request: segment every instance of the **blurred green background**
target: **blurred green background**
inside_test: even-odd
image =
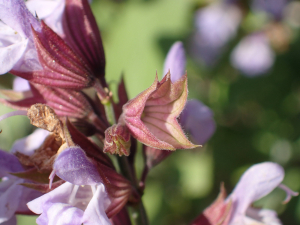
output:
[[[239,36],[231,42],[227,50],[214,68],[208,69],[196,63],[187,55],[187,69],[189,80],[189,98],[199,99],[213,110],[217,128],[216,132],[209,142],[201,149],[189,150],[178,150],[163,162],[151,171],[147,180],[144,200],[151,224],[160,225],[179,225],[188,224],[208,206],[218,195],[220,185],[223,181],[229,194],[232,191],[240,176],[247,168],[253,164],[265,161],[273,161],[282,165],[286,172],[284,183],[295,191],[300,192],[300,40],[296,30],[295,36],[287,51],[278,55],[273,68],[267,75],[255,78],[248,78],[241,75],[229,64],[229,54],[233,47],[237,43]],[[194,29],[194,11],[205,2],[201,0],[133,0],[122,1],[104,0],[93,0],[92,8],[102,33],[107,62],[106,74],[112,88],[116,86],[123,72],[129,96],[133,97],[148,87],[153,82],[156,73],[162,74],[164,58],[174,41],[181,40],[187,47],[190,36]],[[300,197],[293,198],[287,205],[280,204],[286,196],[282,190],[277,189],[254,205],[277,210],[282,223],[291,225],[300,224]],[[0,147],[8,151],[13,141],[30,133],[33,129],[26,118],[16,117],[1,121]],[[13,79],[10,75],[0,76],[1,88],[7,88]],[[34,224],[35,218],[27,216],[19,216],[19,224]],[[0,106],[0,113],[4,115],[9,109]],[[257,19],[246,21],[254,25],[245,27],[252,27],[257,23]],[[142,168],[140,155],[137,164],[137,170]]]

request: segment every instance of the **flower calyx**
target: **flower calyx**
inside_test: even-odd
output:
[[[226,191],[224,187],[224,184],[221,184],[221,189],[219,194],[217,198],[209,207],[204,210],[202,214],[197,217],[190,225],[202,225],[206,224],[215,225],[228,225],[232,208],[232,203],[231,201],[227,202],[225,201],[226,199]]]
[[[132,135],[138,140],[144,144],[153,148],[169,150],[184,149],[188,149],[198,147],[189,141],[185,135],[180,125],[177,120],[178,117],[184,108],[187,98],[188,93],[187,88],[187,75],[182,76],[180,79],[173,83],[170,78],[170,73],[167,73],[159,83],[157,75],[152,85],[133,99],[123,106],[123,113],[118,122],[124,122],[129,129]]]

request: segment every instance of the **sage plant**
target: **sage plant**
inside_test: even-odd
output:
[[[147,225],[148,221],[142,200],[143,193],[148,172],[156,165],[177,149],[192,149],[205,143],[214,133],[215,127],[212,111],[202,103],[194,100],[187,102],[188,92],[188,76],[185,70],[185,55],[182,43],[178,42],[170,50],[165,63],[165,74],[161,80],[158,75],[153,74],[153,84],[130,101],[127,96],[125,82],[121,80],[118,87],[119,102],[115,102],[105,78],[105,55],[100,33],[89,4],[87,0],[28,1],[18,0],[0,0],[0,44],[0,74],[10,73],[17,76],[14,90],[1,90],[8,98],[0,100],[4,104],[18,110],[2,116],[0,120],[17,115],[27,116],[33,126],[38,128],[34,133],[16,142],[9,153],[0,150],[0,173],[1,177],[0,190],[0,223],[16,224],[15,214],[39,215],[36,221],[38,225],[94,225],[99,224],[130,225],[133,220],[136,224]],[[237,187],[226,200],[221,193],[221,202],[213,203],[223,205],[216,210],[222,221],[216,220],[216,216],[209,214],[208,218],[214,217],[210,224],[242,224],[243,217],[250,203],[267,194],[283,180],[283,169],[275,163],[266,163],[259,166],[265,168],[259,177],[254,179],[254,174],[262,172],[253,169],[244,175]],[[140,178],[135,170],[135,155],[138,150],[137,141],[141,142],[144,156],[144,170]],[[92,89],[92,95],[87,95],[86,88]],[[112,157],[117,158],[118,168],[113,162]],[[129,214],[127,210],[130,206],[134,214]],[[192,140],[187,137],[185,132],[189,132]],[[252,186],[256,192],[251,192]]]

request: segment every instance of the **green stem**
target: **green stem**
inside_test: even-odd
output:
[[[108,121],[111,125],[116,124],[116,120],[113,106],[112,101],[112,97],[109,93],[109,90],[104,90],[101,85],[100,82],[96,82],[94,86],[96,90],[102,104],[104,105],[105,109],[106,117]],[[140,200],[137,204],[131,207],[132,208],[132,212],[131,216],[135,223],[135,225],[149,225],[148,219],[147,216],[142,200]],[[133,185],[137,190],[138,188],[138,183],[135,175],[131,169],[127,157],[123,156],[124,157],[117,157],[121,172],[128,180],[130,180]]]
[[[148,217],[147,216],[142,200],[141,200],[135,205],[131,206],[131,218],[134,220],[134,224],[137,225],[149,225]],[[137,188],[138,188],[138,183],[136,178],[132,172],[128,161],[128,157],[123,157],[125,156],[121,157],[118,157],[118,162],[123,175],[128,179],[130,180],[133,185]]]
[[[149,223],[145,209],[142,201],[140,201],[137,205],[133,206],[132,209],[131,217],[133,218],[135,225],[149,225]]]
[[[111,126],[112,125],[116,123],[116,120],[114,111],[112,101],[113,103],[112,95],[108,88],[103,88],[100,83],[99,81],[94,84],[94,88],[96,89],[97,93],[98,96],[105,109],[106,117]]]
[[[133,175],[130,168],[127,157],[123,156],[117,156],[118,163],[121,171],[124,176],[129,180],[131,181],[134,186],[136,186],[136,180]]]
[[[147,216],[142,200],[140,200],[136,205],[132,206],[131,207],[131,217],[134,221],[135,225],[149,225],[149,222]],[[130,168],[129,161],[128,163],[128,158],[124,156],[120,157],[118,157],[118,162],[122,173],[126,178],[130,180],[133,185],[137,188],[138,188],[138,185],[136,177],[133,174]]]
[[[111,101],[107,101],[107,102],[103,104],[105,109],[106,117],[108,121],[110,124],[111,125],[115,124],[116,122],[115,115],[113,107],[113,103],[112,105]]]

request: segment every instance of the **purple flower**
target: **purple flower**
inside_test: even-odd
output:
[[[64,180],[76,185],[97,185],[103,181],[100,177],[95,165],[94,165],[86,155],[84,151],[79,147],[69,147],[60,152],[55,161],[53,165],[53,169],[52,176],[55,174]]]
[[[106,215],[110,218],[117,214],[125,206],[129,199],[133,194],[133,188],[130,182],[120,174],[116,172],[110,159],[107,155],[103,153],[102,149],[98,147],[79,131],[68,121],[67,121],[66,125],[70,133],[65,135],[66,143],[61,146],[57,152],[52,165],[53,170],[49,177],[51,185],[55,175],[62,179],[61,181],[65,181],[77,186],[88,186],[93,189],[94,189],[103,184],[105,187],[105,192],[111,202],[108,207],[105,204]],[[88,217],[95,217],[98,222],[103,220],[101,213],[95,212],[96,214]],[[45,216],[48,212],[46,207],[42,213],[41,218]],[[57,182],[53,182],[53,186],[57,186]],[[84,146],[85,150],[82,149],[78,146]],[[35,212],[36,208],[30,208]],[[133,201],[137,198],[135,197],[131,200]],[[84,208],[83,211],[86,210],[89,208]],[[89,210],[88,213],[93,212]],[[71,205],[75,207],[77,205]]]
[[[202,35],[198,32],[196,32],[191,38],[191,44],[189,48],[189,50],[192,56],[196,61],[200,63],[204,63],[207,66],[213,66],[217,61],[219,57],[223,51],[223,47],[213,46],[208,44],[202,40]]]
[[[193,43],[191,47],[191,52],[197,60],[198,58],[208,65],[211,65],[215,63],[219,55],[222,51],[227,42],[235,36],[239,24],[241,20],[241,12],[239,8],[233,4],[220,3],[216,3],[208,6],[199,10],[196,14],[195,19],[196,32],[192,38]]]
[[[35,49],[32,32],[31,31],[31,26],[36,30],[40,30],[40,24],[38,20],[28,11],[23,0],[0,0],[0,26],[1,30],[0,35],[0,74],[4,74],[13,69],[19,71],[29,71],[41,69],[36,50]]]
[[[86,87],[90,87],[94,85],[101,94],[101,98],[105,98],[106,94],[103,90],[103,86],[107,85],[104,79],[105,71],[105,59],[100,32],[87,0],[73,0],[39,1],[31,0],[26,3],[34,15],[27,9],[24,0],[14,0],[8,1],[0,0],[0,18],[3,23],[0,23],[1,28],[0,35],[0,43],[3,47],[0,51],[0,74],[8,72],[33,82],[53,87],[68,88],[79,90]],[[43,19],[41,22],[38,17],[39,13]]]
[[[209,108],[199,101],[197,100],[192,100],[188,101],[180,117],[180,123],[183,127],[185,131],[186,131],[190,134],[193,141],[197,144],[205,144],[215,132],[216,126],[213,117],[213,112]]]
[[[45,0],[29,0],[25,3],[29,11],[34,15],[36,14],[40,20],[42,20],[56,33],[62,37],[66,37],[63,29],[63,14],[65,9],[66,1],[67,0],[51,0],[53,1]],[[93,1],[89,0],[90,4]]]
[[[186,104],[184,109],[180,116],[180,123],[184,130],[188,132],[193,140],[197,144],[202,144],[206,143],[215,131],[216,127],[215,123],[213,119],[213,112],[206,106],[198,100],[189,100]],[[164,72],[168,72],[170,70],[172,82],[175,82],[182,77],[185,73],[186,60],[185,53],[182,42],[176,42],[171,48],[165,60]]]
[[[52,1],[46,0],[27,0],[26,5],[29,10],[33,15],[37,15],[39,19],[43,20],[51,29],[62,37],[64,37],[64,35],[62,23],[63,14],[65,7],[65,0],[56,0]]]
[[[16,224],[14,214],[16,213],[31,214],[31,212],[26,205],[28,201],[30,201],[40,196],[42,194],[35,190],[19,185],[26,180],[15,177],[9,173],[23,172],[24,170],[21,164],[17,158],[12,153],[20,152],[28,156],[32,155],[35,149],[37,149],[43,142],[45,138],[49,132],[41,129],[37,129],[34,133],[22,139],[18,140],[14,143],[10,153],[7,152],[0,150],[0,178],[2,178],[2,182],[0,184],[0,223],[7,221],[11,221],[7,224]]]
[[[221,191],[217,199],[196,218],[190,225],[201,225],[205,224],[216,225],[255,225],[253,224],[262,225],[281,225],[281,223],[277,216],[276,212],[272,210],[254,208],[250,205],[256,201],[267,195],[277,187],[281,188],[287,193],[287,197],[284,202],[285,203],[289,201],[291,197],[299,194],[292,191],[287,187],[281,183],[284,177],[284,170],[280,165],[270,162],[265,162],[263,163],[255,164],[246,171],[242,176],[232,193],[225,200],[226,194],[225,187],[221,184]]]
[[[173,44],[168,53],[164,63],[164,71],[163,75],[167,74],[170,70],[171,77],[171,81],[174,82],[175,82],[181,78],[185,73],[186,62],[185,51],[182,42],[177,42]]]
[[[247,36],[241,40],[239,44],[236,46],[231,55],[231,62],[234,67],[239,70],[245,75],[251,77],[260,75],[267,72],[272,66],[274,62],[274,53],[270,46],[267,37],[261,33],[258,33]]]
[[[84,151],[79,147],[68,147],[59,154],[55,160],[53,167],[53,171],[50,176],[50,187],[55,174],[67,182],[52,191],[28,203],[28,206],[33,212],[41,215],[36,222],[40,225],[77,225],[75,224],[81,225],[83,223],[87,225],[106,224],[110,224],[109,220],[105,212],[110,204],[110,201],[96,167],[86,155]]]
[[[0,183],[0,224],[5,222],[8,224],[16,224],[16,220],[14,214],[16,213],[31,214],[30,210],[27,208],[26,203],[31,200],[41,195],[41,193],[37,191],[30,189],[20,185],[22,183],[24,183],[24,179],[21,179],[9,174],[9,173],[20,172],[24,171],[23,167],[18,160],[17,157],[11,154],[4,151],[0,150],[0,177],[2,180]]]
[[[238,7],[232,4],[218,3],[220,4],[212,4],[206,7],[201,9],[196,13],[196,17],[195,21],[197,30],[201,35],[202,38],[207,44],[218,47],[224,46],[230,39],[236,35],[236,31],[241,19],[241,13]],[[222,26],[219,25],[222,24]]]
[[[277,215],[274,211],[270,210],[262,209],[255,209],[251,207],[252,203],[260,199],[268,194],[277,187],[279,187],[285,190],[287,194],[286,202],[290,199],[292,195],[295,196],[299,194],[294,192],[293,192],[281,183],[284,177],[284,172],[283,168],[279,165],[275,163],[269,162],[265,162],[258,164],[254,165],[247,170],[240,179],[238,183],[233,191],[229,197],[228,195],[227,201],[232,201],[232,207],[231,216],[230,220],[229,225],[238,225],[242,224],[249,225],[255,223],[253,222],[269,225],[281,224],[277,217]]]
[[[105,213],[106,209],[110,203],[103,184],[95,185],[92,186],[88,185],[84,186],[76,185],[67,182],[50,192],[28,203],[28,207],[34,212],[42,215],[35,221],[40,225],[79,225],[83,224],[88,225],[96,225],[100,224],[106,225],[111,224]]]
[[[252,2],[252,6],[255,10],[264,11],[271,14],[273,16],[277,19],[281,19],[282,15],[286,5],[289,1],[287,0],[253,0]]]

